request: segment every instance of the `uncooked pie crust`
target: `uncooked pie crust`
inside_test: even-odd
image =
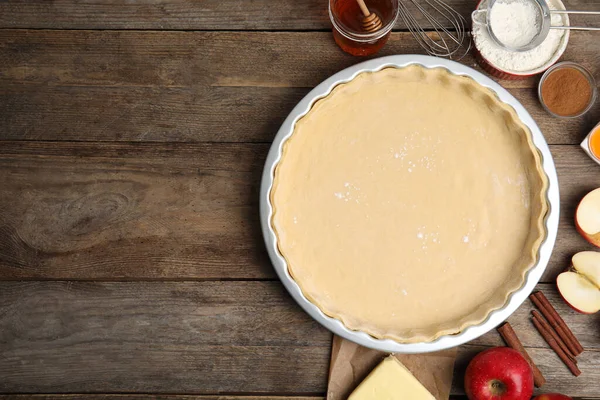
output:
[[[339,85],[296,123],[294,131],[284,145],[281,158],[276,168],[271,195],[273,210],[272,223],[280,252],[286,261],[290,273],[306,297],[326,314],[343,322],[349,329],[364,331],[377,338],[388,338],[404,343],[432,341],[442,335],[459,333],[467,327],[482,322],[492,310],[502,307],[511,293],[522,286],[527,271],[535,264],[539,247],[545,235],[543,220],[547,211],[547,180],[529,131],[511,107],[499,101],[493,93],[470,78],[453,75],[444,69],[409,66],[361,74],[348,83]]]

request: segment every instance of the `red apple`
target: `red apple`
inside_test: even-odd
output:
[[[600,187],[588,193],[580,202],[577,208],[575,218],[575,224],[578,231],[588,242],[596,246],[600,247]]]
[[[547,393],[549,394],[544,394],[536,397],[532,400],[573,400],[571,397],[556,393]]]
[[[519,352],[507,347],[496,347],[484,351],[476,355],[468,365],[465,375],[465,390],[469,400],[529,400],[532,396],[534,384],[532,370],[529,364]]]
[[[561,295],[567,304],[580,313],[591,314],[600,311],[600,252],[585,251],[573,255],[571,270],[561,273],[557,278],[557,286]]]

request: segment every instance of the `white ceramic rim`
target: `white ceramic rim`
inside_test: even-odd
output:
[[[538,68],[526,71],[516,71],[505,69],[497,65],[485,57],[477,45],[477,44],[472,33],[473,40],[473,44],[484,60],[494,68],[507,74],[521,76],[526,76],[535,75],[543,72],[555,64],[562,56],[566,50],[570,37],[570,30],[565,30],[565,34],[563,36],[559,47],[551,59],[545,64]],[[558,4],[558,9],[565,10],[566,9],[562,0],[550,0]],[[565,22],[565,26],[570,26],[570,20],[568,14],[561,14]],[[484,0],[480,0],[477,6],[476,10],[480,10],[479,9]]]
[[[560,202],[558,180],[554,163],[549,148],[541,131],[526,109],[506,90],[491,79],[469,67],[453,61],[424,55],[396,55],[371,60],[352,66],[333,75],[311,90],[294,108],[283,123],[274,139],[265,163],[260,190],[260,216],[263,235],[268,253],[275,269],[284,286],[299,305],[311,316],[322,325],[337,335],[366,347],[393,353],[425,353],[451,348],[473,340],[494,328],[506,319],[525,301],[540,279],[546,268],[555,243],[558,227]],[[326,315],[315,305],[306,298],[298,285],[289,273],[286,262],[278,250],[277,238],[271,224],[273,210],[270,198],[270,193],[273,183],[275,168],[281,157],[283,144],[292,135],[295,123],[307,113],[316,101],[326,96],[339,84],[350,81],[362,72],[374,72],[391,67],[402,68],[410,65],[418,65],[428,68],[443,68],[456,75],[470,77],[483,86],[492,90],[500,100],[513,108],[522,122],[530,129],[534,143],[541,155],[543,169],[549,181],[547,196],[549,209],[545,219],[546,236],[539,249],[537,262],[526,274],[523,286],[511,294],[504,306],[490,313],[484,321],[479,324],[468,327],[458,334],[442,336],[432,342],[408,343],[401,343],[388,339],[379,339],[371,336],[364,332],[350,330],[341,321]]]

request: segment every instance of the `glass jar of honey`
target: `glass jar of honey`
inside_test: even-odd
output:
[[[387,41],[397,18],[399,13],[398,0],[366,0],[365,2],[370,12],[376,14],[382,22],[382,27],[374,31],[366,31],[363,25],[365,16],[356,0],[329,0],[329,13],[333,28],[333,34],[335,41],[341,49],[350,54],[357,56],[367,56],[375,53],[381,49]]]

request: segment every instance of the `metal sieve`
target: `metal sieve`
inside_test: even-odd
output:
[[[552,14],[569,14],[592,15],[600,15],[600,11],[580,11],[558,10],[551,10],[545,0],[526,0],[535,5],[536,10],[538,14],[539,29],[530,42],[521,46],[515,47],[502,42],[494,32],[491,21],[491,15],[493,12],[494,5],[497,1],[510,4],[516,0],[487,0],[487,8],[481,8],[472,12],[472,23],[486,26],[488,32],[493,41],[500,47],[506,50],[516,52],[521,52],[531,50],[543,43],[549,33],[550,29],[577,30],[596,31],[600,31],[600,28],[594,27],[551,25],[552,21]]]

